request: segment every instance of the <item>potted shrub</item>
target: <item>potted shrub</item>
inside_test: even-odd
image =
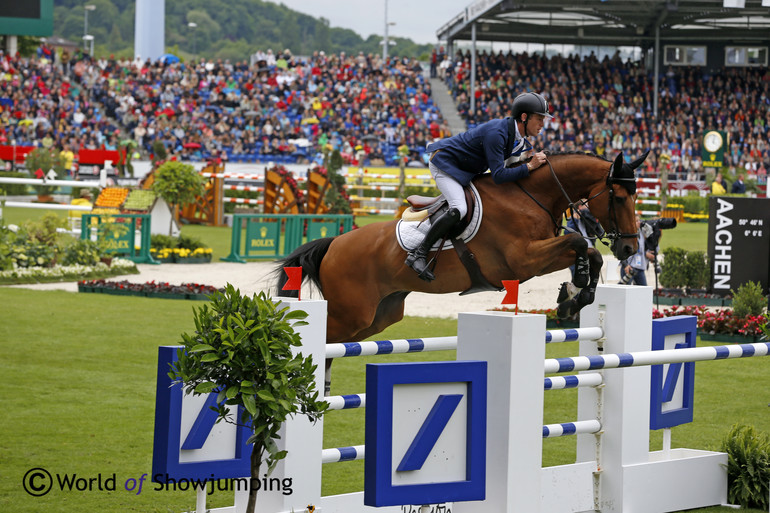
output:
[[[177,217],[177,208],[195,202],[196,197],[203,195],[205,179],[195,170],[193,166],[176,161],[166,161],[154,172],[154,180],[152,184],[152,190],[159,196],[168,203],[172,210],[173,215],[169,225],[169,235],[172,235],[173,219]]]
[[[31,178],[39,178],[39,174],[46,175],[52,168],[57,175],[62,176],[65,172],[64,158],[59,153],[46,148],[39,147],[28,153],[25,159],[25,165]],[[33,187],[37,193],[39,202],[53,202],[53,198],[52,193],[55,187],[42,185],[34,185]]]
[[[732,504],[738,504],[743,508],[755,508],[762,511],[767,511],[770,506],[770,496],[769,492],[770,478],[770,437],[765,433],[757,431],[753,426],[745,425],[734,425],[723,441],[721,450],[727,454],[728,458],[726,467],[728,480],[727,495],[728,501]]]
[[[186,393],[205,394],[218,391],[215,408],[219,419],[246,426],[251,432],[248,442],[253,445],[251,457],[251,478],[259,480],[260,466],[265,462],[268,475],[280,459],[286,458],[286,451],[280,451],[275,443],[281,426],[289,415],[303,414],[313,421],[318,420],[328,406],[315,388],[314,372],[316,368],[311,356],[294,355],[291,349],[302,344],[294,328],[306,324],[303,320],[308,314],[300,310],[289,311],[288,307],[280,308],[263,292],[252,297],[244,296],[229,283],[224,292],[213,294],[211,304],[195,310],[195,334],[182,334],[184,348],[178,351],[178,361],[172,365],[169,377],[183,383]],[[258,487],[250,487],[247,512],[254,513],[256,504]],[[233,418],[228,409],[242,407],[240,418]]]

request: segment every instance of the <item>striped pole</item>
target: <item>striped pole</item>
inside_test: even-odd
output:
[[[263,204],[265,200],[259,199],[240,198],[232,197],[223,197],[221,201],[231,203],[248,204],[252,204],[256,205]]]
[[[589,327],[585,328],[570,329],[558,330],[552,330],[546,331],[545,343],[549,343],[564,342],[582,340],[597,340],[603,338],[604,334],[601,327]]]
[[[587,370],[642,366],[664,364],[739,358],[757,356],[766,356],[770,351],[770,342],[724,346],[700,347],[651,351],[642,351],[629,353],[546,359],[544,367],[546,374]]]
[[[326,346],[326,358],[335,358],[355,356],[367,356],[385,354],[398,354],[414,352],[421,352],[457,349],[457,336],[450,337],[432,337],[409,339],[400,339],[362,342],[333,343]],[[545,343],[553,343],[586,340],[598,340],[604,336],[602,328],[597,327],[546,331]]]
[[[553,438],[562,436],[582,434],[591,434],[599,432],[602,429],[599,420],[592,420],[580,421],[556,424],[551,424],[543,426],[543,438]]]
[[[245,191],[254,192],[264,192],[264,187],[255,186],[233,185],[224,185],[222,189],[227,190]]]
[[[600,373],[587,373],[585,374],[566,376],[559,376],[544,378],[544,389],[549,390],[566,389],[582,387],[595,387],[600,385],[604,382]],[[328,396],[323,399],[329,404],[328,410],[339,410],[361,408],[366,408],[366,393],[355,394],[332,396]]]
[[[342,188],[349,189],[362,189],[366,190],[389,191],[397,191],[399,187],[391,185],[369,185],[349,184],[345,184]]]
[[[338,410],[358,408],[365,408],[366,404],[366,393],[361,394],[357,394],[334,396],[328,396],[323,399],[329,404],[328,410]]]
[[[397,211],[393,209],[375,209],[357,208],[353,209],[354,214],[396,214]]]
[[[326,345],[326,358],[335,358],[357,356],[365,356],[385,354],[400,354],[414,352],[424,352],[429,351],[452,350],[457,348],[457,336],[452,337],[439,337],[420,339],[400,339],[364,342],[335,343]]]
[[[601,385],[603,382],[603,376],[598,373],[588,373],[576,375],[548,377],[544,379],[544,389],[548,390],[565,389],[583,387],[595,387]]]
[[[365,455],[365,445],[357,445],[359,446],[354,446],[326,449],[322,449],[322,464],[346,461],[351,461],[364,459]]]

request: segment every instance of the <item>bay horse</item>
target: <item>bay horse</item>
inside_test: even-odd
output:
[[[483,203],[483,214],[478,232],[467,244],[487,281],[502,291],[501,280],[517,280],[521,282],[565,268],[575,263],[589,266],[580,283],[575,283],[580,292],[572,298],[559,294],[559,315],[568,316],[577,313],[583,306],[592,303],[603,260],[597,249],[589,248],[581,234],[569,233],[559,237],[559,220],[568,207],[584,199],[612,242],[613,253],[620,261],[636,253],[638,229],[635,218],[635,185],[634,170],[646,159],[647,153],[631,163],[625,163],[621,153],[613,163],[595,155],[580,153],[548,154],[547,162],[518,182],[495,184],[489,172],[473,180]],[[309,278],[320,290],[328,303],[327,342],[362,341],[404,318],[404,299],[412,291],[440,294],[463,291],[472,286],[469,274],[456,253],[446,250],[436,262],[436,279],[431,282],[422,281],[414,271],[404,264],[406,253],[396,240],[396,220],[371,224],[338,236],[308,242],[280,261],[275,269],[279,296],[286,279],[282,267],[303,267],[303,278]]]

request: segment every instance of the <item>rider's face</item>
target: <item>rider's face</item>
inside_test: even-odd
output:
[[[536,114],[527,114],[527,119],[528,121],[526,127],[527,132],[526,136],[534,136],[538,135],[544,126],[544,121],[545,117],[541,114]]]

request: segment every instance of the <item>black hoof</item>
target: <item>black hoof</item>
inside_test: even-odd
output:
[[[566,302],[560,303],[557,307],[557,315],[558,319],[563,320],[567,319],[573,315],[572,311],[572,307],[575,305],[574,300],[570,300]]]

